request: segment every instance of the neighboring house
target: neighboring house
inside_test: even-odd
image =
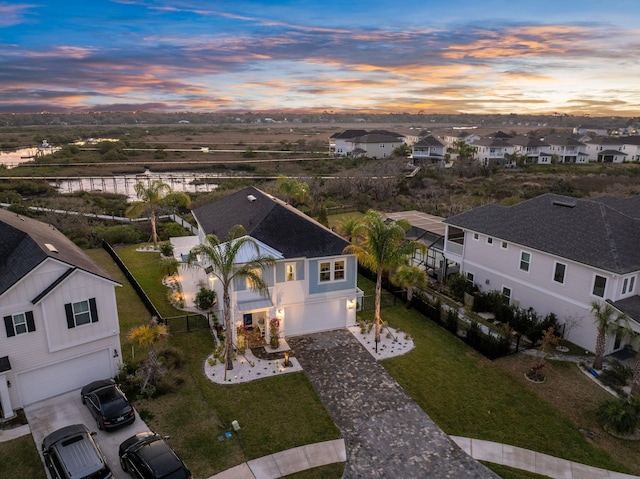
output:
[[[453,146],[457,141],[463,141],[469,144],[473,143],[481,138],[479,135],[462,130],[455,130],[448,132],[446,132],[440,135],[445,144],[445,148],[449,148]]]
[[[396,136],[392,136],[388,134],[376,133],[368,133],[368,134],[355,138],[351,140],[354,156],[365,156],[374,159],[379,159],[391,156],[394,150],[398,147],[404,144],[404,140]]]
[[[544,139],[547,144],[548,142],[550,153],[556,157],[558,163],[572,163],[585,164],[589,162],[589,158],[586,152],[587,145],[572,138],[560,135],[552,135]]]
[[[640,136],[628,136],[619,138],[622,144],[622,152],[627,153],[626,161],[640,161]]]
[[[406,232],[406,238],[424,244],[427,248],[426,255],[418,248],[411,259],[411,264],[419,266],[425,269],[430,276],[435,278],[440,281],[444,281],[444,272],[447,271],[444,254],[444,238],[446,227],[443,222],[444,218],[413,210],[408,211],[389,213],[385,214],[384,218],[396,221],[400,219],[404,219],[411,225],[411,229]],[[451,275],[454,271],[452,265],[448,270]]]
[[[568,339],[586,350],[594,351],[597,333],[593,316],[590,312],[592,301],[607,301],[629,315],[633,329],[640,333],[640,298],[638,291],[640,276],[640,250],[636,241],[640,236],[640,197],[579,199],[553,194],[546,194],[513,206],[507,207],[489,204],[447,219],[447,228],[444,254],[447,259],[460,265],[460,271],[483,291],[498,290],[510,303],[525,309],[531,308],[541,315],[555,312],[561,323],[575,319],[579,326],[571,330]],[[606,353],[611,353],[622,348],[627,340],[614,334],[607,338]]]
[[[445,147],[443,143],[432,135],[428,135],[412,145],[412,158],[414,162],[440,163],[444,163]]]
[[[0,331],[0,399],[2,415],[6,418],[13,415],[15,409],[79,388],[94,380],[114,377],[118,371],[121,356],[115,287],[120,285],[78,247],[51,225],[0,209],[0,315],[4,319]]]
[[[345,130],[345,131],[331,135],[329,139],[329,146],[330,154],[337,156],[349,156],[353,149],[352,139],[367,134],[366,130]]]
[[[342,253],[349,243],[333,232],[284,202],[253,187],[247,187],[218,200],[195,209],[193,215],[198,225],[198,242],[203,243],[207,234],[214,234],[223,242],[232,227],[239,224],[245,228],[247,234],[259,245],[261,253],[272,256],[276,261],[275,265],[264,269],[261,274],[269,287],[269,297],[264,297],[250,290],[245,281],[237,281],[233,284],[231,293],[232,317],[235,325],[261,329],[268,343],[270,332],[267,326],[272,318],[277,318],[281,325],[282,336],[294,336],[347,327],[356,324],[356,307],[363,292],[357,288],[357,261],[355,255]],[[222,291],[211,273],[205,279],[207,264],[203,264],[198,275],[216,290],[218,298],[222,298]],[[250,260],[249,251],[243,251],[238,260],[239,264]]]
[[[553,156],[548,150],[550,145],[546,142],[537,138],[531,137],[527,135],[520,135],[507,140],[514,148],[514,153],[525,157],[524,162],[526,164],[550,164]]]
[[[585,135],[589,133],[594,134],[598,136],[606,136],[609,132],[609,128],[591,125],[588,125],[580,125],[573,128],[573,134],[580,135]]]
[[[491,137],[485,137],[471,143],[476,149],[476,158],[480,164],[485,166],[491,164],[504,164],[508,161],[506,155],[511,155],[514,151],[514,146],[504,139]]]
[[[619,138],[607,137],[597,137],[586,143],[586,153],[588,154],[590,162],[618,163],[622,163],[628,155],[622,151],[623,143]]]

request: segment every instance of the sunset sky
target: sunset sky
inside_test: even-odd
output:
[[[0,1],[0,112],[135,110],[160,111],[286,111],[290,110],[433,113],[551,113],[640,116],[640,0],[563,0],[419,0],[262,0],[209,1],[205,0],[48,0]]]

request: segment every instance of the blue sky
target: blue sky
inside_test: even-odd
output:
[[[509,0],[404,1],[359,0],[243,1],[170,0],[0,1],[0,112],[119,110],[180,111],[342,111],[454,113],[551,113],[640,116],[640,2],[636,0],[603,1],[543,0],[520,2]]]

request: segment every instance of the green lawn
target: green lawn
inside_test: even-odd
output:
[[[0,442],[0,478],[15,478],[46,479],[47,477],[44,468],[33,440],[31,434],[6,442]]]

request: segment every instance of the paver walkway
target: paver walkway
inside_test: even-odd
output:
[[[346,445],[347,457],[343,479],[413,478],[456,479],[495,479],[499,477],[467,454],[441,430],[407,394],[387,372],[346,329],[287,339],[289,344],[310,380],[324,405],[342,432]]]

